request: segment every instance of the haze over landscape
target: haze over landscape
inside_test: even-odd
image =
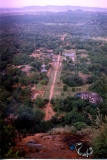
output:
[[[98,159],[107,158],[107,0],[31,0],[0,0],[0,92],[0,159],[20,159],[73,159],[90,159],[94,158]]]
[[[16,1],[10,0],[1,0],[0,4],[0,8],[12,8],[16,7],[15,8],[27,6],[33,6],[31,5],[41,6],[52,5],[63,6],[67,5],[74,6],[79,6],[94,7],[107,8],[107,0],[74,0],[76,1],[72,0],[58,0],[60,1],[56,0],[52,1],[48,0],[26,0],[28,1],[24,0],[23,1],[21,0],[14,0]]]

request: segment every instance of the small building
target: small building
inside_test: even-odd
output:
[[[68,57],[74,57],[76,55],[73,53],[64,53],[61,55]]]
[[[58,58],[53,58],[52,60],[54,63],[57,59]]]
[[[44,64],[40,67],[45,68],[47,66]]]
[[[49,54],[52,56],[53,56],[53,53]]]
[[[47,71],[47,70],[43,68],[41,71],[42,73],[46,73]]]
[[[73,59],[72,60],[73,62],[75,59],[75,53],[63,53],[62,55]]]

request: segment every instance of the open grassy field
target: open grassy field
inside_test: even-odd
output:
[[[59,90],[56,88],[55,87],[56,92],[57,90],[61,93],[59,95],[57,94],[53,96],[56,97],[56,96],[62,98],[66,98],[68,96],[73,96],[77,93],[87,91],[90,85],[88,84],[84,84],[86,85],[75,87],[69,87],[68,85],[67,90],[68,91],[63,91],[63,87],[60,87]],[[63,82],[61,86],[65,85],[63,84]],[[74,88],[74,92],[73,90]]]
[[[51,75],[50,73],[49,81],[45,88],[44,97],[44,99],[49,99],[50,94],[50,90],[53,82],[54,74],[55,71],[53,70],[51,70]]]
[[[54,89],[54,97],[58,97],[65,98],[67,96],[71,96],[69,95],[74,96],[76,93],[86,91],[88,89],[89,85],[88,84],[83,86],[75,87],[69,87],[68,85],[67,90],[68,91],[63,91],[63,87],[65,84],[64,85],[62,81],[60,84],[57,84],[56,82]],[[60,77],[58,74],[57,79]]]
[[[61,58],[57,61],[59,62],[55,61],[57,62],[53,62],[55,63],[53,64],[54,68],[55,69],[51,70],[51,73],[49,77],[49,81],[45,89],[44,99],[45,98],[49,98],[50,94],[50,91],[54,90],[53,91],[53,97],[58,96],[60,95],[61,91],[59,88],[60,86],[60,82],[61,84],[60,80],[62,69],[62,57],[59,57]],[[55,82],[54,79],[54,77],[55,78]],[[55,75],[56,73],[56,77]],[[53,82],[54,81],[54,84]]]
[[[49,98],[51,86],[52,86],[54,76],[55,70],[51,70],[51,75],[50,73],[49,81],[45,88],[44,98]]]
[[[57,69],[56,79],[54,87],[53,97],[55,97],[60,96],[60,95],[62,91],[63,86],[61,84],[61,80],[60,80],[62,69],[62,64],[63,56],[61,56],[60,59],[59,65]]]
[[[51,90],[45,90],[44,96],[43,99],[49,99],[50,91]]]
[[[44,85],[43,85],[40,83],[39,82],[36,86],[36,89],[39,90],[44,90]]]

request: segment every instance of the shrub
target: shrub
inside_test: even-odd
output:
[[[45,113],[44,112],[40,110],[36,110],[34,114],[34,118],[36,123],[42,121],[44,119],[45,115]]]
[[[94,158],[107,158],[107,126],[106,126],[103,131],[99,134],[99,136],[94,139],[92,143],[93,145],[94,153],[93,154]]]
[[[66,125],[65,127],[54,128],[49,131],[48,133],[51,134],[67,134],[76,133],[76,128],[74,126],[70,126],[72,127]]]
[[[49,101],[49,99],[44,99],[44,103],[47,104]]]
[[[77,75],[65,75],[67,76],[63,77],[63,83],[64,83],[71,87],[75,87],[80,86],[84,84],[82,78],[81,78]]]
[[[36,107],[41,108],[43,108],[45,104],[43,99],[39,97],[37,97],[34,103],[36,104]]]
[[[78,131],[79,130],[80,130],[87,127],[87,124],[84,122],[75,122],[74,125]]]
[[[39,82],[43,85],[46,85],[48,83],[48,79],[44,78],[46,79],[43,79]]]
[[[53,97],[50,102],[51,104],[55,104],[55,99]]]
[[[63,87],[63,91],[67,91],[67,85],[64,85]]]

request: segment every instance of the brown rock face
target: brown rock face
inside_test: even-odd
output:
[[[66,159],[85,159],[85,158],[87,159],[87,157],[85,157],[79,155],[76,150],[70,150],[70,146],[72,143],[75,144],[81,142],[82,142],[87,139],[88,139],[87,135],[73,135],[69,134],[61,135],[54,135],[40,134],[36,134],[33,136],[27,136],[27,137],[22,139],[22,141],[17,143],[15,147],[15,151],[17,150],[19,151],[21,147],[23,152],[19,155],[23,157],[24,158],[41,159],[57,159],[61,158]],[[85,142],[86,145],[88,145],[88,142]],[[92,156],[89,156],[88,158],[92,158]],[[85,148],[82,148],[83,152],[84,151],[83,149]],[[86,146],[85,147],[86,149]]]
[[[78,97],[80,97],[82,99],[88,99],[89,101],[90,102],[96,104],[101,103],[99,102],[103,102],[103,100],[101,96],[94,92],[79,92],[81,93],[77,93],[77,94],[73,96]]]

